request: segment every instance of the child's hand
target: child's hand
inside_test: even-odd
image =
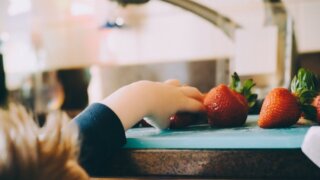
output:
[[[169,80],[164,83],[157,83],[154,90],[155,94],[156,95],[151,103],[151,109],[149,113],[146,118],[147,122],[156,127],[160,129],[166,128],[170,125],[169,117],[174,114],[178,111],[188,111],[195,112],[199,111],[204,110],[202,103],[203,97],[200,91],[194,87],[186,86],[181,86],[179,80]]]
[[[144,117],[148,117],[148,122],[154,126],[161,129],[167,128],[169,125],[169,117],[179,111],[190,111],[195,112],[204,110],[202,102],[203,96],[200,91],[193,87],[187,86],[181,86],[178,80],[169,80],[164,83],[147,81],[139,81],[123,87],[102,101],[102,103],[109,107],[117,114],[126,130],[130,128]]]

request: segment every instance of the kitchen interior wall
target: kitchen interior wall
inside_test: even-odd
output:
[[[314,72],[320,77],[320,54],[319,52],[317,53],[306,53],[299,55],[298,60],[298,62],[300,66],[308,69]]]
[[[91,80],[88,91],[89,93],[90,102],[94,102],[102,99],[109,95],[121,87],[136,81],[142,80],[163,81],[170,79],[178,79],[183,84],[191,85],[198,88],[203,92],[207,92],[214,86],[221,83],[228,83],[229,80],[228,75],[229,59],[220,59],[218,60],[211,60],[192,62],[181,62],[161,63],[157,63],[141,65],[113,66],[95,66],[91,68]]]

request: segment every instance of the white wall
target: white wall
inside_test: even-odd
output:
[[[298,47],[299,51],[304,53],[307,52],[313,52],[320,51],[320,0],[286,0],[284,1],[288,8],[289,12],[293,17],[295,21],[295,28],[297,35]]]
[[[95,9],[92,13],[94,21],[89,24],[87,20],[71,19],[64,19],[65,26],[51,26],[50,22],[41,25],[46,29],[47,37],[43,43],[48,55],[44,64],[47,69],[57,69],[72,66],[82,66],[98,61],[104,64],[135,64],[161,62],[216,59],[235,56],[235,44],[218,29],[202,19],[181,9],[158,0],[152,0],[148,4],[140,6],[130,6],[124,10],[120,8],[116,8],[109,0],[95,0],[96,4]],[[8,18],[5,14],[8,10],[8,0],[1,0],[0,31],[16,29],[11,32],[13,41],[9,42],[5,53],[10,64],[10,71],[20,71],[34,68],[34,56],[32,52],[30,25],[30,12]],[[320,0],[284,0],[295,20],[299,52],[320,51],[320,19]],[[263,25],[264,15],[262,0],[196,0],[222,13],[233,19],[247,29],[257,28]],[[98,30],[99,25],[106,21],[107,17],[111,17],[122,16],[126,20],[127,28],[107,30],[102,32]],[[63,0],[32,0],[33,10],[37,9],[42,3],[46,4],[48,11],[54,9],[48,2],[67,2]],[[91,7],[94,0],[73,0],[73,2],[81,2]],[[15,69],[14,64],[24,64],[21,68]],[[18,44],[24,43],[25,50]],[[99,58],[95,53],[100,50]],[[16,49],[20,50],[15,56]],[[86,29],[86,22],[90,27]],[[20,38],[24,41],[17,42]],[[95,42],[97,37],[100,42]]]
[[[200,60],[234,56],[235,50],[234,43],[229,39],[217,28],[190,13],[173,6],[157,0],[154,0],[145,5],[136,7],[132,6],[125,10],[117,10],[118,14],[126,19],[129,28],[118,30],[109,30],[104,34],[104,38],[102,50],[102,61],[106,63],[115,64],[131,64],[149,62]],[[290,12],[293,16],[295,21],[299,52],[320,51],[320,21],[318,21],[318,16],[320,19],[320,0],[288,0],[284,2],[288,7]],[[263,26],[265,17],[263,4],[261,0],[197,0],[233,19],[246,29],[251,29]],[[256,45],[263,47],[265,45]],[[135,24],[136,21],[140,22]]]

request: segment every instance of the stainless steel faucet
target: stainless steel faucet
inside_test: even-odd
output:
[[[298,69],[298,65],[296,61],[297,52],[296,41],[295,37],[293,20],[286,10],[284,3],[280,0],[264,0],[265,10],[266,15],[265,21],[265,25],[274,25],[278,27],[278,47],[277,52],[278,64],[276,76],[278,80],[278,85],[288,88],[290,87],[291,80]]]
[[[191,0],[163,0],[161,1],[166,2],[184,9],[195,14],[196,15],[208,21],[222,30],[227,36],[233,40],[234,40],[234,36],[236,29],[240,28],[241,26],[226,16],[222,15],[222,14],[217,12],[214,10],[196,2]],[[124,6],[128,5],[129,4],[140,4],[149,2],[149,0],[112,0],[110,1],[115,1]]]

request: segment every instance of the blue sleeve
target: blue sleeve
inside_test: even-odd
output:
[[[79,125],[81,144],[81,148],[79,160],[81,166],[87,171],[89,175],[94,176],[98,176],[106,173],[107,166],[113,154],[118,150],[126,143],[125,132],[121,122],[117,115],[108,107],[100,103],[96,103],[89,106],[73,120]]]

